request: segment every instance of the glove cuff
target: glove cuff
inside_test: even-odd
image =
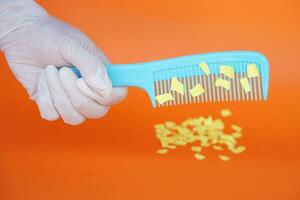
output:
[[[1,40],[4,38],[12,32],[20,27],[31,23],[35,20],[41,17],[48,16],[48,13],[40,6],[33,0],[0,0],[0,47],[2,50],[3,44],[1,44]]]

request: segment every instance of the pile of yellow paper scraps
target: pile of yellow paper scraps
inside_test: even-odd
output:
[[[231,126],[231,133],[224,133],[224,122],[220,119],[213,119],[212,116],[206,118],[201,116],[197,118],[192,118],[188,119],[177,125],[175,122],[168,121],[163,124],[159,124],[155,125],[156,136],[159,140],[162,148],[157,151],[158,154],[166,154],[170,149],[174,149],[179,146],[185,146],[192,143],[191,150],[194,154],[194,157],[199,160],[205,159],[205,155],[202,153],[204,148],[212,148],[215,150],[220,152],[219,158],[224,161],[230,160],[229,156],[222,154],[222,151],[226,148],[231,152],[235,154],[239,154],[245,151],[247,147],[238,145],[237,139],[242,138],[242,129],[240,126],[234,125]],[[220,113],[222,117],[227,117],[231,116],[231,111],[227,109],[223,109]]]

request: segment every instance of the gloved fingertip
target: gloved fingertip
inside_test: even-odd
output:
[[[104,104],[105,105],[114,105],[122,101],[127,97],[128,91],[126,87],[116,87],[118,88],[113,88],[113,90],[110,96],[106,98],[103,98],[102,101]]]
[[[108,112],[110,108],[109,106],[103,106],[99,105],[98,109],[97,107],[98,110],[97,115],[92,116],[89,118],[94,119],[98,119],[102,118],[107,115]]]
[[[123,98],[125,98],[128,94],[128,88],[124,87],[118,87],[113,89],[116,94],[117,95]]]
[[[41,118],[48,121],[54,121],[60,118],[59,117],[59,116],[57,112],[53,106],[53,105],[45,101],[45,102],[38,100],[37,103],[40,113]]]
[[[77,78],[76,84],[79,90],[85,95],[92,99],[98,101],[96,100],[101,99],[101,96],[90,89],[89,87],[83,79],[84,78],[79,78],[78,80]]]
[[[113,88],[112,93],[107,97],[106,98],[102,97],[98,98],[97,101],[100,104],[106,106],[111,106],[116,104],[120,102],[125,99],[125,98],[127,95],[127,88]]]
[[[64,68],[60,68],[59,71],[59,76],[63,83],[65,81],[76,80],[77,78],[77,77],[72,70],[68,67],[62,67]]]
[[[108,97],[112,92],[112,85],[111,81],[108,76],[104,67],[100,67],[100,66],[96,68],[96,70],[90,77],[86,78],[85,79],[88,85],[96,92],[103,97]]]
[[[75,126],[82,124],[85,120],[85,118],[83,117],[79,117],[81,118],[78,118],[70,120],[64,120],[65,123],[70,125]]]
[[[41,118],[48,121],[54,121],[59,119],[59,115],[57,113],[51,112],[53,113],[49,113],[45,114],[46,113],[41,113]]]
[[[46,71],[57,71],[57,68],[53,65],[49,65],[46,67]]]
[[[59,72],[62,73],[67,73],[69,69],[68,67],[63,67],[59,69]]]
[[[75,77],[75,73],[68,67],[63,67],[59,69],[59,72],[66,73],[71,74],[69,73],[74,74]]]

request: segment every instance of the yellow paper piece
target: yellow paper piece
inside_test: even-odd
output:
[[[235,139],[241,138],[243,136],[242,133],[238,132],[235,132],[231,134]]]
[[[239,126],[234,124],[231,126],[232,130],[239,132],[243,131],[241,130],[243,129]]]
[[[195,153],[197,154],[194,154],[194,156],[197,160],[201,160],[205,159],[205,156],[199,153]]]
[[[183,95],[184,95],[184,84],[180,82],[177,78],[173,77],[171,81],[171,91],[175,91],[180,94]]]
[[[156,96],[156,100],[157,100],[159,104],[162,104],[166,102],[174,100],[174,99],[171,93],[167,93],[160,95]]]
[[[204,62],[203,62],[199,64],[200,69],[204,72],[207,76],[211,74],[208,64]]]
[[[220,113],[222,117],[228,117],[232,115],[231,111],[228,109],[222,109]]]
[[[216,150],[221,151],[224,149],[220,146],[213,145],[212,147]]]
[[[223,141],[229,142],[233,144],[237,143],[236,142],[235,138],[231,135],[225,134],[224,134],[220,136],[220,140]]]
[[[259,76],[259,72],[258,68],[256,64],[250,64],[248,65],[247,66],[247,74],[248,78],[260,77]]]
[[[166,154],[168,151],[168,149],[160,149],[156,152],[159,154]]]
[[[166,147],[166,148],[171,149],[176,149],[176,146],[174,145],[169,145],[167,146]]]
[[[203,147],[197,146],[192,146],[191,149],[192,151],[200,153],[198,152],[201,152],[202,148]]]
[[[172,128],[177,127],[176,123],[172,121],[167,121],[166,120],[165,125],[167,128]]]
[[[230,160],[230,157],[223,155],[219,155],[219,158],[224,161],[226,161]]]
[[[218,77],[215,83],[215,86],[218,87],[222,87],[228,90],[230,90],[231,86],[231,82],[230,81],[219,78]]]
[[[240,147],[232,148],[231,147],[230,151],[236,154],[239,154],[245,151],[246,149],[246,147],[244,146],[238,146]]]
[[[245,92],[246,93],[250,92],[250,85],[248,80],[245,76],[244,78],[242,78],[241,77],[240,82]]]
[[[165,125],[163,124],[157,124],[153,127],[155,127],[155,129],[160,130],[165,129]]]
[[[223,74],[228,77],[233,79],[235,77],[234,74],[234,68],[230,66],[222,65],[220,67],[220,73]]]
[[[216,130],[220,130],[224,129],[224,124],[222,120],[221,119],[217,119],[215,120],[211,123],[211,127],[212,127]]]
[[[190,93],[192,97],[196,97],[203,94],[204,92],[205,94],[205,91],[202,85],[200,84],[198,84],[195,86],[191,89],[190,88]]]

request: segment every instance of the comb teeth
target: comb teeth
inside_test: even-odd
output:
[[[169,101],[159,105],[156,101],[156,107],[160,107],[169,106],[189,104],[196,103],[217,102],[240,101],[263,101],[263,89],[262,74],[258,77],[252,78],[248,78],[250,86],[250,92],[245,93],[241,84],[239,80],[244,77],[247,77],[246,70],[247,65],[251,63],[247,62],[242,62],[234,63],[236,71],[234,79],[229,78],[219,73],[219,66],[225,64],[233,66],[233,62],[227,63],[221,62],[223,63],[208,63],[212,74],[208,75],[203,74],[197,65],[191,65],[187,66],[175,67],[172,69],[158,71],[154,72],[154,86],[155,96],[167,93],[171,93],[175,99],[173,101]],[[184,84],[184,95],[179,94],[175,91],[171,91],[171,81],[172,77],[176,77],[180,82]],[[198,97],[192,97],[190,94],[190,90],[197,84],[201,84],[206,92]],[[231,88],[227,90],[221,87],[216,87],[215,84],[217,77],[231,82]],[[260,68],[259,62],[255,64]],[[182,76],[181,74],[185,74],[187,76]]]

